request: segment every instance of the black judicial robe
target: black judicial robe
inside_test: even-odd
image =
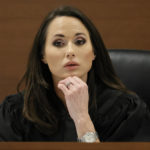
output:
[[[137,96],[121,92],[113,89],[107,88],[102,91],[97,87],[97,95],[96,99],[97,103],[97,109],[95,119],[93,123],[98,134],[101,142],[114,141],[118,142],[121,141],[150,141],[150,114],[148,106]],[[59,127],[58,131],[54,134],[49,136],[42,133],[35,126],[35,124],[24,118],[22,114],[23,104],[23,96],[22,92],[17,94],[7,96],[0,106],[0,141],[48,141],[69,142],[77,141],[77,135],[75,125],[68,112],[62,103],[60,99],[56,96],[52,97],[58,102],[58,104],[62,110],[60,119]]]

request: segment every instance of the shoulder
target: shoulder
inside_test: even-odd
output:
[[[14,137],[14,140],[18,138],[18,133],[19,135],[21,130],[20,130],[22,125],[21,124],[21,120],[23,119],[22,115],[23,101],[23,94],[21,93],[17,93],[19,94],[15,94],[7,96],[3,101],[0,106],[0,136],[0,140],[9,140],[9,138]]]
[[[146,105],[137,95],[135,95],[111,89],[107,88],[109,89],[104,90],[101,94],[97,96],[97,103],[98,107],[97,112],[97,121],[96,126],[98,130],[101,134],[103,140],[106,141],[130,141],[134,137],[141,125],[143,116],[145,115],[147,106]]]
[[[23,107],[23,100],[24,102],[23,98],[23,94],[21,93],[16,94],[10,95],[5,98],[0,105],[0,109],[3,115],[3,117],[8,117],[6,116],[13,114],[11,113],[15,113],[16,115],[17,111],[21,110],[19,111],[21,111]]]
[[[23,92],[21,92],[19,93],[13,94],[6,96],[4,100],[2,101],[1,105],[8,103],[10,104],[14,104],[23,103]]]
[[[139,107],[142,105],[143,107],[145,106],[146,108],[146,104],[142,101],[138,95],[134,94],[126,93],[127,92],[122,92],[122,91],[109,88],[107,88],[101,92],[101,93],[100,95],[98,91],[97,94],[98,92],[97,97],[97,102],[98,108],[103,114],[107,113],[107,110],[111,111],[109,110],[113,109],[112,110],[116,108],[123,108],[123,107],[129,110],[132,109]],[[103,109],[105,106],[105,110]],[[99,92],[99,89],[98,90]]]

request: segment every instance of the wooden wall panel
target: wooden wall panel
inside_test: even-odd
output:
[[[15,91],[17,83],[24,72],[27,60],[28,54],[32,45],[33,40],[38,28],[44,17],[49,11],[61,5],[72,5],[80,9],[91,18],[100,32],[104,40],[105,44],[107,48],[121,48],[144,49],[150,49],[150,0],[7,0],[3,1],[1,0],[0,3],[0,101],[3,100],[5,96],[17,92]]]

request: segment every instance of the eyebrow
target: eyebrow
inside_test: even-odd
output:
[[[58,36],[61,37],[66,37],[62,34],[55,34],[54,37]],[[83,33],[76,33],[75,36],[82,35],[84,35],[87,36]]]

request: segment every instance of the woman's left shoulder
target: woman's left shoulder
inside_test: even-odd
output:
[[[132,94],[125,92],[120,91],[111,89],[106,89],[98,98],[97,107],[98,105],[97,112],[97,121],[95,125],[103,141],[132,141],[136,135],[140,127],[141,127],[143,116],[145,116],[147,110],[147,106],[144,102],[144,101],[139,98],[136,94]]]
[[[133,93],[134,94],[125,92],[120,92],[120,97],[119,95],[116,99],[116,105],[119,106],[126,106],[128,109],[128,111],[133,111],[133,110],[135,111],[140,110],[138,111],[142,110],[141,108],[145,109],[147,106],[143,99],[140,98],[137,94]]]
[[[107,112],[107,110],[121,109],[121,110],[126,112],[127,113],[132,110],[137,110],[139,108],[143,107],[143,108],[147,107],[145,103],[138,95],[133,93],[133,94],[129,92],[125,92],[118,90],[108,88],[104,90],[101,94],[97,96],[97,101],[98,109],[100,109],[101,110],[103,114]],[[105,107],[105,110],[102,108]]]

